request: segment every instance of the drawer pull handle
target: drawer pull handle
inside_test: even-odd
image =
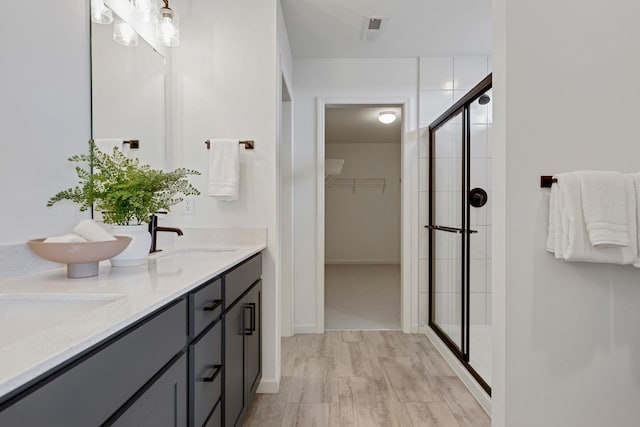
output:
[[[257,331],[256,330],[256,325],[255,312],[256,304],[254,303],[249,303],[244,307],[245,311],[245,313],[248,308],[250,311],[250,322],[249,328],[244,327],[244,334],[247,335],[253,335],[253,332]]]
[[[203,308],[204,311],[213,311],[215,310],[222,305],[222,300],[216,300],[218,299],[214,300],[213,301],[211,304],[204,307]]]
[[[213,371],[211,375],[202,379],[205,382],[213,382],[219,374],[221,370],[222,366],[223,365],[213,365],[212,370],[213,368]]]

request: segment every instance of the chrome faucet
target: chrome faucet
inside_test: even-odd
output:
[[[158,226],[158,216],[154,214],[150,216],[149,227],[149,232],[151,235],[151,242],[150,253],[160,252],[162,250],[157,248],[157,232],[175,232],[178,236],[182,236],[183,234],[182,230],[178,228],[172,227],[168,227]]]

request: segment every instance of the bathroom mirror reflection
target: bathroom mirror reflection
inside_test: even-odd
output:
[[[154,168],[165,170],[165,58],[134,30],[128,21],[135,17],[124,19],[114,11],[106,9],[113,16],[111,22],[101,23],[91,22],[92,136],[101,150],[110,152],[116,145],[131,157],[138,157],[142,163],[150,164]],[[119,141],[139,140],[139,149],[133,149]]]

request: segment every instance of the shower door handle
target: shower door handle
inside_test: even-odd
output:
[[[424,227],[431,230],[435,230],[448,232],[455,233],[461,233],[459,234],[466,233],[473,234],[479,232],[476,230],[469,230],[465,229],[446,226],[430,225],[425,225]]]

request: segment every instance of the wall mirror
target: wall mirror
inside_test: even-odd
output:
[[[166,58],[150,44],[141,34],[145,34],[144,27],[131,21],[137,17],[128,13],[128,9],[112,5],[108,2],[97,1],[107,18],[101,23],[97,23],[94,1],[92,0],[91,43],[92,129],[92,136],[101,150],[110,152],[115,144],[131,157],[138,157],[143,164],[150,164],[153,168],[165,169],[166,133]],[[118,141],[139,140],[139,149],[131,149],[129,145]]]

